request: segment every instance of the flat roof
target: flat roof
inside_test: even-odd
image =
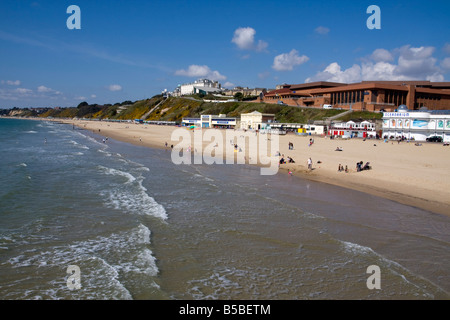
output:
[[[290,90],[303,89],[321,87],[331,87],[346,86],[349,84],[335,82],[321,81],[316,81],[318,82],[314,82],[299,84],[290,85]]]

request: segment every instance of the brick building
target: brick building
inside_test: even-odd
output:
[[[364,81],[359,83],[347,84],[331,82],[316,82],[297,85],[283,85],[281,89],[271,91],[266,93],[263,100],[267,103],[277,103],[280,101],[288,105],[294,106],[315,107],[320,108],[325,104],[329,104],[336,108],[373,111],[393,111],[401,105],[405,105],[411,110],[417,110],[422,107],[426,107],[430,110],[450,110],[450,82],[410,81]]]

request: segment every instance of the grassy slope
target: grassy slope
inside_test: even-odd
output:
[[[242,102],[214,103],[204,102],[181,98],[170,98],[150,115],[147,120],[181,121],[183,117],[198,117],[202,114],[225,114],[231,117],[239,117],[241,113],[249,113],[254,111],[258,111],[262,113],[270,113],[275,114],[277,121],[282,122],[296,122],[305,123],[312,120],[320,120],[326,117],[334,116],[344,111],[341,110],[331,110],[319,109],[301,108],[271,104],[260,103]]]
[[[245,102],[212,103],[191,99],[170,97],[148,116],[146,120],[154,120],[175,121],[179,122],[186,117],[198,117],[202,114],[225,114],[230,117],[234,117],[239,118],[241,113],[247,113],[255,111],[274,114],[278,122],[285,123],[307,123],[311,121],[324,119],[339,114],[345,110],[302,108],[272,104]],[[160,95],[149,99],[137,101],[133,104],[128,106],[121,106],[117,104],[112,106],[89,106],[78,108],[69,108],[58,110],[50,110],[40,116],[42,117],[66,117],[70,118],[77,117],[93,118],[98,119],[109,119],[128,120],[139,119],[164,99]],[[365,119],[381,119],[382,114],[378,113],[364,112],[355,112],[338,119],[342,121]]]

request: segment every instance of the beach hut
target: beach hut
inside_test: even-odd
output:
[[[351,130],[352,129],[357,127],[357,124],[353,121],[349,121],[346,123],[346,127]]]

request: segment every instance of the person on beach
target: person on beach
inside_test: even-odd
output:
[[[312,170],[312,160],[310,157],[307,162],[308,168],[308,170]]]

